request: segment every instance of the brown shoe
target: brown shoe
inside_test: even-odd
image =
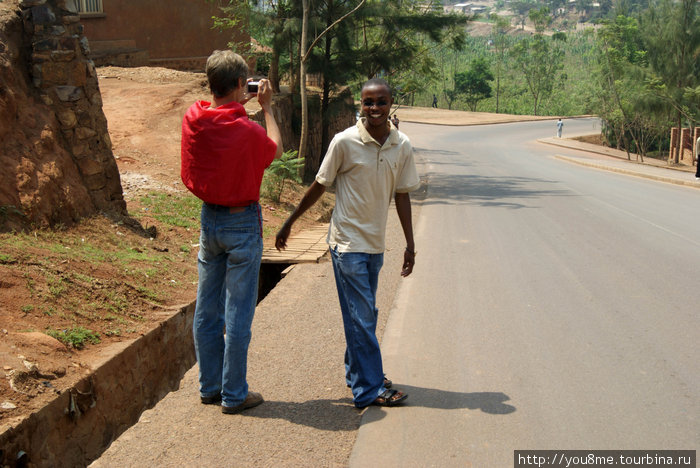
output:
[[[221,408],[222,413],[227,414],[237,414],[247,409],[252,408],[261,404],[265,401],[264,400],[261,394],[256,392],[250,391],[243,402],[237,406],[229,407],[222,405]]]

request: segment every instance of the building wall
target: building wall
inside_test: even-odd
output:
[[[232,31],[220,32],[212,28],[212,16],[222,15],[217,5],[221,2],[210,2],[205,0],[103,0],[103,15],[83,15],[81,19],[85,35],[91,43],[106,41],[132,41],[137,49],[146,49],[151,60],[206,57],[214,50],[227,48],[227,44],[232,41]],[[236,40],[242,42],[249,42],[249,37],[243,33],[238,33]]]

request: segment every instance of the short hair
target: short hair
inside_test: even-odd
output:
[[[383,86],[387,88],[391,97],[393,98],[393,91],[392,87],[388,84],[388,82],[381,78],[373,78],[364,83],[364,84],[361,89],[362,90],[363,90],[368,87],[373,86]]]
[[[241,78],[247,79],[249,71],[248,66],[242,57],[230,50],[216,50],[208,57],[205,70],[207,75],[209,86],[211,91],[215,97],[220,98],[226,96],[233,90],[239,87]]]

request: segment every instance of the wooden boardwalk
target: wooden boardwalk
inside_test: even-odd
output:
[[[303,263],[318,263],[319,259],[327,252],[328,248],[326,241],[329,225],[326,223],[303,231],[291,236],[287,242],[287,248],[282,251],[278,251],[273,247],[263,249],[262,263],[284,263],[288,264]]]

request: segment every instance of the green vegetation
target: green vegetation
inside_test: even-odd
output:
[[[46,334],[62,342],[67,345],[76,349],[82,349],[87,344],[85,343],[96,344],[100,343],[100,338],[98,334],[89,329],[79,326],[64,330],[55,330],[50,328],[45,331]]]
[[[0,254],[0,264],[7,264],[16,263],[16,261],[12,256],[4,254]]]
[[[492,91],[489,81],[494,79],[487,62],[484,58],[477,58],[471,62],[469,69],[466,72],[456,73],[454,77],[455,90],[450,94],[454,97],[461,97],[465,100],[471,111],[475,111],[479,101],[491,97]]]
[[[381,75],[394,86],[401,104],[430,107],[434,94],[439,98],[439,107],[488,112],[561,116],[598,113],[605,121],[606,135],[612,144],[645,155],[667,146],[670,126],[695,126],[700,118],[699,2],[692,0],[577,0],[574,4],[561,0],[522,0],[496,3],[497,15],[473,17],[443,13],[442,2],[385,0],[365,2],[359,10],[335,26],[313,47],[306,66],[308,73],[318,75],[323,92],[321,112],[326,117],[330,92],[348,83],[356,94],[365,79]],[[224,16],[232,21],[249,16],[253,37],[273,51],[261,60],[276,88],[284,76],[294,92],[299,92],[298,66],[299,52],[311,44],[300,45],[301,0],[270,2],[228,0]],[[360,0],[325,0],[310,3],[309,20],[313,36],[359,5]],[[490,37],[466,37],[465,22],[489,22],[493,27]],[[485,65],[479,69],[480,78],[470,76],[476,63]],[[323,148],[330,140],[324,129]]]
[[[189,193],[184,195],[180,194],[152,192],[140,199],[140,203],[144,207],[140,213],[132,213],[136,217],[143,217],[146,213],[163,223],[167,225],[198,229],[199,225],[199,217],[201,206],[201,201]]]
[[[297,150],[291,151],[284,152],[280,158],[275,159],[265,171],[261,188],[261,195],[274,201],[279,202],[286,182],[290,180],[298,183],[302,183],[300,171],[304,168],[304,158],[297,158]]]

